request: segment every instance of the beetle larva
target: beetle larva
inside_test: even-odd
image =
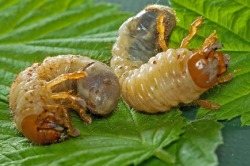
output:
[[[41,63],[36,63],[26,69],[19,74],[11,86],[9,101],[12,112],[14,116],[14,120],[18,129],[31,141],[36,144],[47,144],[59,142],[68,136],[72,136],[74,137],[79,135],[79,130],[74,128],[73,127],[70,120],[69,109],[72,108],[76,110],[82,119],[88,123],[91,123],[91,117],[86,114],[87,109],[91,114],[102,115],[106,115],[112,112],[117,105],[120,94],[119,82],[113,71],[106,65],[100,62],[89,59],[91,58],[75,55],[62,55],[54,57],[48,57]]]
[[[229,62],[229,56],[217,51],[215,51],[223,46],[217,43],[217,37],[214,32],[205,40],[201,48],[196,50],[188,50],[187,47],[189,42],[196,33],[199,25],[203,22],[203,18],[198,18],[192,23],[189,34],[183,40],[179,49],[168,49],[166,41],[175,25],[176,21],[174,12],[168,7],[157,5],[153,5],[147,7],[135,16],[123,23],[119,30],[119,36],[113,47],[113,57],[111,61],[111,65],[119,79],[121,89],[122,97],[126,103],[137,110],[152,113],[169,111],[171,107],[177,106],[180,103],[190,103],[194,101],[203,106],[213,109],[217,109],[219,105],[211,104],[207,101],[199,99],[200,95],[219,82],[227,81],[231,78],[232,74],[222,76],[227,70]]]

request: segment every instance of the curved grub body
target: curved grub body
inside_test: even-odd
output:
[[[137,110],[152,113],[168,111],[171,107],[176,106],[180,103],[190,103],[197,100],[203,92],[220,82],[222,75],[227,71],[227,67],[229,63],[229,56],[217,51],[215,51],[223,46],[217,43],[217,37],[214,32],[206,39],[200,49],[192,50],[187,49],[188,43],[196,33],[199,25],[204,21],[200,17],[191,24],[190,31],[186,38],[184,38],[179,49],[167,49],[167,41],[175,25],[175,17],[174,12],[170,8],[158,5],[153,5],[147,7],[135,16],[129,19],[120,27],[119,36],[112,49],[113,57],[111,61],[111,65],[119,79],[122,96],[126,103]],[[198,102],[203,106],[209,108],[217,109],[219,105],[214,105],[206,101]],[[150,23],[151,26],[143,26],[143,23]],[[228,81],[232,77],[226,77]],[[145,33],[140,33],[142,31]]]
[[[70,120],[70,116],[68,112],[69,108],[74,108],[79,114],[82,119],[91,124],[91,119],[86,113],[87,110],[93,114],[102,115],[106,115],[112,112],[116,107],[120,93],[118,79],[111,70],[111,69],[104,64],[82,56],[69,55],[61,56],[59,56],[46,58],[42,63],[36,63],[26,69],[19,74],[11,86],[9,101],[14,118],[17,127],[28,139],[37,144],[47,144],[57,142],[62,140],[69,135],[70,136],[75,136],[79,135],[79,131],[73,128]]]

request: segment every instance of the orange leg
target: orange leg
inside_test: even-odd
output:
[[[67,127],[68,129],[68,125],[66,125],[62,119],[57,119],[55,122],[55,116],[57,116],[59,115],[57,115],[50,113],[46,112],[39,116],[39,125],[38,129],[41,130],[48,130],[50,129],[55,130],[61,132],[63,132],[64,128],[63,126]],[[62,116],[58,116],[60,117],[62,117]]]
[[[198,28],[198,26],[205,20],[201,17],[198,17],[191,25],[190,27],[189,34],[183,39],[181,44],[180,47],[181,48],[187,48],[187,47],[189,43],[189,42],[197,32]]]
[[[227,82],[231,80],[233,76],[233,74],[241,70],[239,69],[237,69],[225,75],[219,77],[218,79],[218,83],[223,83]]]
[[[204,53],[208,52],[210,53],[212,51],[210,50],[205,50],[209,48],[210,49],[220,48],[223,46],[219,44],[216,44],[216,43],[218,39],[217,35],[216,37],[216,32],[214,29],[214,32],[207,37],[203,43],[202,47],[201,48],[201,52]],[[209,54],[207,56],[205,53],[205,57],[208,57],[209,55]],[[214,55],[214,53],[212,54],[210,54],[211,55],[215,56]],[[212,58],[214,57],[210,57],[208,58]]]
[[[68,111],[66,108],[62,110],[65,112],[63,112],[64,116],[63,120],[64,120],[63,122],[66,126],[68,129],[67,131],[69,135],[75,137],[79,135],[80,133],[81,132],[77,129],[73,128],[72,124],[70,120],[70,116]]]
[[[42,123],[44,122],[48,122],[47,125],[49,128],[53,128],[53,129],[58,131],[62,131],[63,129],[60,125],[66,126],[64,127],[67,128],[67,131],[69,135],[75,137],[79,135],[80,134],[79,130],[74,128],[70,120],[71,119],[68,111],[64,106],[58,105],[48,105],[45,107],[47,107],[46,109],[50,110],[54,110],[54,112],[46,112],[39,117],[40,118]],[[51,121],[53,123],[48,123]],[[52,124],[54,123],[55,125]]]
[[[76,79],[83,78],[87,76],[87,73],[83,71],[76,71],[72,73],[66,73],[59,76],[49,82],[48,83],[46,86],[48,88],[50,88],[64,81],[72,79]]]
[[[164,36],[165,32],[164,19],[164,14],[160,14],[157,19],[157,30],[159,34],[158,38],[158,42],[163,51],[166,51],[167,49],[167,45],[165,39],[165,34]]]
[[[207,100],[198,99],[194,101],[194,103],[199,105],[204,108],[214,110],[216,110],[220,108],[220,105],[212,103]]]
[[[61,93],[56,93],[51,96],[54,99],[66,99],[70,101],[71,102],[71,106],[70,104],[69,108],[74,108],[80,116],[81,118],[82,119],[89,124],[93,123],[92,122],[92,118],[86,114],[86,110],[81,107],[77,102],[78,101],[82,102],[80,103],[84,103],[86,102],[82,99],[78,97],[72,95],[67,92],[59,92]]]

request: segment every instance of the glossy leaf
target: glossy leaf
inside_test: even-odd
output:
[[[176,165],[181,166],[211,165],[209,166],[216,165],[218,163],[216,155],[213,153],[219,144],[222,144],[222,137],[220,131],[222,125],[218,122],[213,121],[215,120],[203,119],[200,120],[194,121],[190,123],[186,126],[185,132],[178,141],[177,141],[164,149],[170,153],[170,155],[175,156],[175,160],[174,164],[167,164],[172,166]],[[156,158],[152,158],[151,160],[146,161],[141,165],[155,165],[160,166],[167,165],[163,161]]]

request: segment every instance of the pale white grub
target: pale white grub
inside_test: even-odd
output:
[[[203,18],[200,17],[191,24],[190,31],[186,38],[183,39],[180,48],[175,49],[167,48],[168,39],[176,23],[176,19],[174,11],[170,8],[166,6],[156,5],[150,5],[136,15],[130,18],[122,24],[119,30],[119,36],[113,46],[112,53],[111,66],[119,78],[121,89],[121,95],[125,102],[136,110],[150,113],[165,112],[170,110],[170,108],[177,106],[181,103],[187,104],[195,101],[206,108],[217,109],[218,105],[212,104],[204,100],[199,100],[200,95],[216,84],[221,80],[222,74],[226,72],[229,61],[229,56],[216,51],[223,46],[217,43],[217,37],[214,32],[205,40],[201,48],[194,50],[189,50],[187,47],[189,42],[196,33],[199,25],[203,22]],[[232,77],[227,77],[226,82]]]
[[[75,136],[79,135],[79,131],[71,126],[69,110],[74,109],[85,122],[91,123],[91,118],[88,112],[92,114],[104,116],[110,114],[116,107],[120,94],[120,88],[118,79],[110,68],[105,64],[91,59],[87,57],[74,55],[61,55],[53,57],[48,57],[41,63],[35,63],[18,74],[10,89],[9,103],[17,127],[28,139],[37,144],[48,144],[58,142],[69,136]]]

